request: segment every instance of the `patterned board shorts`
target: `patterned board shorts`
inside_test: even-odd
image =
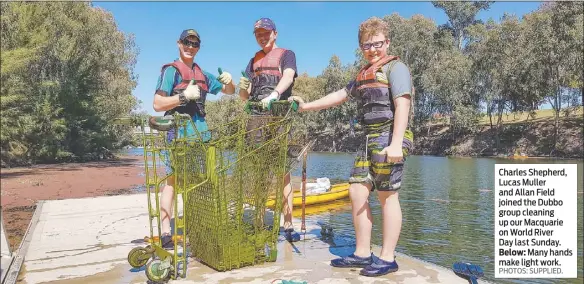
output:
[[[359,151],[356,157],[349,181],[349,183],[367,183],[372,185],[372,190],[387,191],[397,191],[401,186],[405,160],[413,146],[413,134],[410,130],[406,130],[402,144],[403,154],[403,161],[398,163],[386,163],[386,155],[381,155],[378,153],[391,143],[391,132],[386,132],[375,134],[368,134],[366,141],[366,148]]]

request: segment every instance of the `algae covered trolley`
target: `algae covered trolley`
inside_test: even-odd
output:
[[[278,200],[282,200],[283,177],[291,163],[290,132],[293,114],[297,108],[296,102],[273,101],[268,108],[272,115],[261,117],[266,120],[257,124],[258,116],[251,115],[253,109],[261,106],[254,103],[246,103],[246,111],[232,121],[204,132],[196,132],[194,137],[180,137],[168,143],[165,132],[173,128],[178,133],[192,123],[189,117],[178,114],[170,116],[148,118],[150,129],[143,128],[143,142],[151,244],[145,247],[136,247],[129,252],[128,261],[135,269],[144,266],[147,277],[153,282],[164,282],[171,278],[186,277],[187,252],[207,265],[219,271],[223,271],[275,260],[277,255],[276,245],[279,229],[281,202],[270,211],[264,206],[270,195],[274,195]],[[162,248],[160,239],[161,229],[159,191],[171,174],[175,176],[174,205],[174,249],[167,251]],[[169,153],[173,173],[156,172],[161,167],[165,150]]]

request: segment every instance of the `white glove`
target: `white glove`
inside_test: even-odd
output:
[[[267,109],[268,105],[269,105],[270,101],[275,99],[277,100],[279,99],[279,95],[278,92],[274,91],[269,95],[269,96],[261,100],[262,105],[264,109]]]
[[[219,82],[220,82],[225,85],[227,85],[231,83],[232,82],[232,78],[231,74],[227,72],[223,72],[218,78]]]
[[[191,81],[183,93],[184,94],[186,99],[190,101],[200,98],[200,90],[198,85],[194,84],[194,80],[191,80]]]
[[[250,80],[245,77],[241,77],[239,81],[238,87],[241,89],[245,90],[249,90],[248,89],[250,85]]]

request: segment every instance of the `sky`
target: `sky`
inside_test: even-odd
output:
[[[333,55],[338,56],[343,65],[355,61],[355,51],[358,47],[357,36],[359,23],[373,16],[381,17],[395,13],[407,18],[418,13],[431,19],[438,25],[446,23],[448,19],[443,11],[433,7],[431,2],[270,2],[92,2],[93,6],[102,8],[112,13],[120,31],[129,34],[133,34],[139,51],[134,71],[138,78],[138,83],[132,94],[142,102],[139,108],[153,115],[161,115],[153,110],[152,103],[156,85],[163,64],[171,62],[178,58],[178,48],[176,42],[181,32],[185,29],[193,28],[198,31],[201,37],[201,48],[194,60],[203,70],[218,75],[218,67],[232,74],[235,85],[239,81],[240,73],[259,48],[253,33],[253,25],[256,20],[263,17],[271,18],[275,22],[278,33],[277,46],[293,50],[296,54],[298,73],[318,76],[326,66]],[[498,22],[505,12],[521,16],[537,9],[541,2],[496,2],[486,11],[479,13],[478,18],[484,20],[492,18]],[[223,94],[207,96],[207,100],[218,100]]]

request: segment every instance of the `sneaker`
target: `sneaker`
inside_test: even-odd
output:
[[[351,254],[351,255],[331,260],[331,266],[336,267],[346,268],[351,267],[362,268],[372,264],[372,259],[373,253],[371,256],[367,257],[360,257],[353,254]]]
[[[296,232],[295,232],[293,228],[289,228],[284,230],[284,235],[287,241],[291,242],[295,242],[300,240],[300,235]]]
[[[165,249],[174,249],[174,242],[172,236],[169,234],[163,234],[161,240],[162,248]]]
[[[398,270],[398,265],[395,259],[391,262],[383,260],[373,255],[372,254],[373,262],[361,270],[360,274],[364,276],[373,277],[384,275]]]

